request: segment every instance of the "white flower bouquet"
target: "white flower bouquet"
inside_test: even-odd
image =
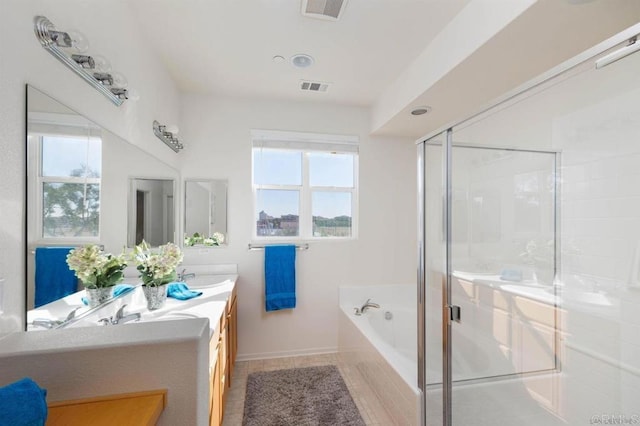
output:
[[[144,240],[143,242],[135,247],[133,253],[134,259],[144,286],[160,286],[176,280],[176,267],[183,261],[183,255],[179,247],[171,242],[159,247],[157,252],[152,252],[148,244]]]
[[[85,287],[90,289],[105,288],[114,286],[123,279],[123,271],[127,265],[124,253],[114,257],[111,253],[105,253],[96,245],[92,244],[76,249],[71,250],[67,256],[66,260],[69,267],[81,281]]]
[[[185,246],[193,246],[199,244],[207,246],[218,246],[225,242],[225,235],[219,232],[215,232],[212,236],[206,237],[198,233],[194,233],[193,236],[186,236],[184,240]]]

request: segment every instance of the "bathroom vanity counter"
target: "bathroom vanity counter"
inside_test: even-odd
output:
[[[52,402],[98,397],[104,395],[141,392],[150,389],[167,389],[169,397],[158,425],[189,424],[199,425],[219,424],[225,393],[229,386],[237,349],[236,302],[236,283],[238,276],[234,265],[224,271],[205,269],[188,269],[198,275],[186,281],[190,289],[203,292],[201,296],[184,301],[168,298],[164,307],[153,312],[147,309],[142,287],[113,299],[110,303],[90,310],[82,304],[83,291],[56,302],[60,315],[52,319],[59,319],[78,306],[88,310],[63,328],[52,329],[38,328],[43,331],[14,333],[4,337],[0,346],[0,383],[10,383],[28,375],[48,391],[47,401]],[[124,314],[141,313],[141,320],[116,325],[102,326],[97,320],[112,316],[125,303]],[[46,306],[37,313],[42,316]]]
[[[202,292],[200,296],[186,300],[179,300],[168,297],[166,303],[162,308],[152,311],[147,310],[145,295],[140,284],[133,284],[135,288],[98,308],[90,309],[81,301],[85,294],[83,290],[28,312],[28,331],[46,330],[46,328],[32,325],[35,319],[64,320],[70,312],[76,310],[76,318],[72,320],[61,328],[71,328],[95,326],[102,326],[99,319],[112,317],[123,305],[125,314],[140,314],[140,319],[122,324],[127,325],[145,322],[153,322],[194,318],[209,318],[210,338],[218,325],[236,285],[238,274],[204,274],[188,280],[187,284],[191,290]]]

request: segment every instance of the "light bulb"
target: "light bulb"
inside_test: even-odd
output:
[[[63,48],[68,48],[72,47],[72,40],[69,34],[65,32],[52,30],[49,33],[52,39],[56,46]]]
[[[68,33],[72,41],[72,46],[77,52],[82,53],[88,51],[89,47],[89,43],[86,37],[81,33],[77,31],[70,31]]]
[[[113,78],[113,84],[112,84],[114,87],[125,88],[128,86],[128,82],[125,76],[122,74],[118,72],[114,72],[111,74]]]
[[[136,89],[129,89],[127,94],[130,101],[136,101],[140,100],[140,92]]]
[[[111,65],[109,61],[104,57],[100,55],[95,55],[93,56],[92,56],[95,64],[95,68],[96,72],[107,73],[111,72]]]

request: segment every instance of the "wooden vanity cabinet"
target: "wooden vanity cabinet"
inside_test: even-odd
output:
[[[221,316],[219,327],[210,342],[210,351],[211,361],[215,360],[215,365],[210,368],[210,426],[221,426],[224,413],[224,406],[226,399],[227,393],[231,385],[231,379],[237,351],[237,293],[235,287],[227,302],[224,314]]]
[[[228,367],[227,386],[229,389],[231,386],[234,367],[237,354],[237,347],[238,343],[237,336],[237,293],[235,287],[229,299],[228,305],[227,324],[227,363]]]
[[[150,391],[96,397],[67,401],[52,402],[48,404],[48,414],[46,422],[46,426],[83,426],[87,425],[98,426],[109,426],[113,425],[126,426],[151,426],[156,424],[167,404],[167,391],[163,389]]]

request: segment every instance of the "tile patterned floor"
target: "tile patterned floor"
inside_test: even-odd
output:
[[[332,364],[337,366],[358,408],[363,419],[367,425],[378,426],[388,426],[394,424],[380,403],[377,397],[366,384],[358,371],[350,369],[341,362],[336,354],[315,355],[236,362],[232,385],[226,400],[223,426],[240,426],[242,422],[247,378],[249,374],[253,372],[316,366]]]

